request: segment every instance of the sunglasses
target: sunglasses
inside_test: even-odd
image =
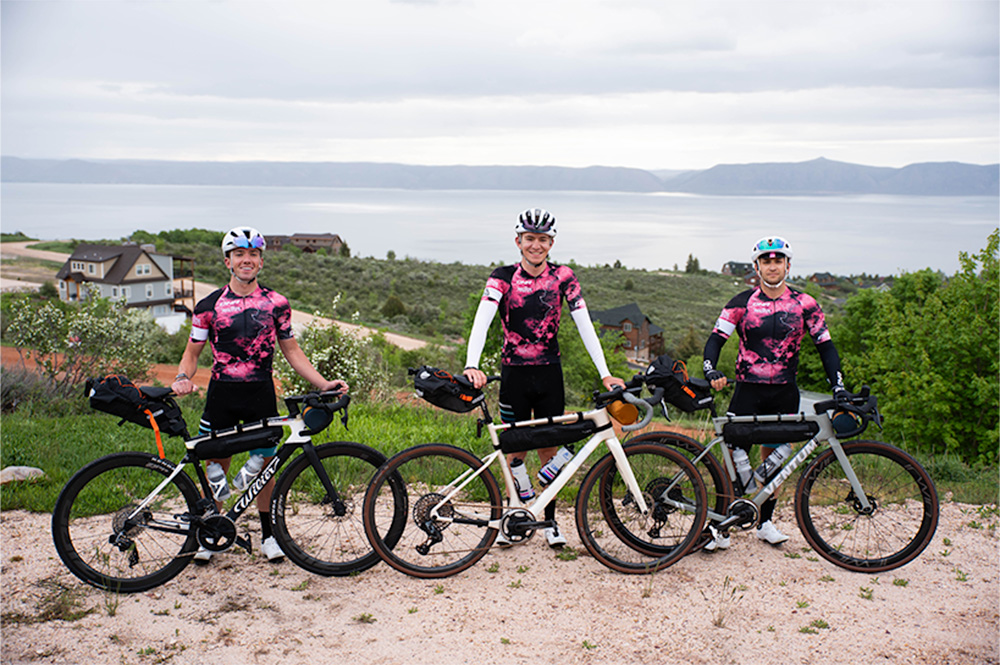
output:
[[[757,245],[757,249],[763,251],[773,251],[785,249],[786,244],[782,239],[778,238],[770,239],[761,240]]]
[[[234,246],[242,248],[254,248],[261,249],[264,245],[264,238],[257,236],[249,240],[247,237],[236,237],[234,240]]]

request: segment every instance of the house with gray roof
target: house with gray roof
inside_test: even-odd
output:
[[[60,299],[66,302],[75,302],[87,297],[101,297],[121,302],[127,307],[147,309],[155,320],[168,330],[178,329],[186,317],[184,313],[174,313],[175,303],[173,257],[156,253],[155,246],[130,244],[115,246],[91,244],[80,244],[56,275]]]

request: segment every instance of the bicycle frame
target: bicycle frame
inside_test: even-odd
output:
[[[267,483],[275,476],[277,472],[291,457],[297,447],[302,447],[314,468],[322,469],[311,442],[311,436],[303,433],[308,431],[300,414],[296,416],[279,416],[268,418],[260,423],[261,427],[282,426],[290,427],[291,431],[281,444],[275,455],[247,488],[232,507],[225,515],[234,524],[250,506]],[[186,441],[187,452],[166,478],[143,499],[128,516],[126,520],[131,520],[143,512],[188,464],[193,464],[204,494],[210,497],[210,490],[205,473],[200,463],[203,459],[196,455],[195,446],[200,436]],[[326,473],[318,473],[327,493],[336,500],[338,496],[335,489]],[[201,516],[193,516],[192,523],[204,516],[219,514],[212,499],[203,499],[208,505]],[[166,532],[181,533],[187,530],[172,526],[154,525],[148,524],[147,528]],[[250,543],[243,536],[237,536],[235,543],[250,551]]]
[[[469,482],[480,475],[498,459],[502,470],[509,504],[506,512],[513,510],[525,510],[537,521],[548,504],[569,481],[601,443],[605,443],[614,457],[625,483],[642,514],[648,513],[648,507],[629,464],[622,445],[616,436],[606,407],[585,412],[502,424],[486,423],[494,450],[482,460],[482,465],[476,470],[467,470],[442,490],[444,497],[431,509],[431,516],[444,522],[463,522],[462,518],[445,517],[439,513],[439,509],[450,502]],[[501,448],[497,433],[515,426],[524,427],[577,422],[581,416],[593,422],[600,428],[567,463],[553,481],[539,494],[528,503],[523,503],[517,491],[506,455]],[[503,518],[488,521],[488,527],[499,529]]]
[[[771,415],[726,416],[712,418],[717,435],[694,460],[696,464],[718,444],[727,473],[732,481],[736,479],[736,472],[729,446],[719,444],[724,443],[723,426],[728,423],[768,423],[791,422],[815,422],[820,430],[802,446],[803,447],[784,464],[771,480],[766,483],[751,499],[759,510],[762,505],[824,441],[831,447],[862,508],[866,511],[870,509],[868,498],[860,484],[840,441],[836,438],[830,418],[825,412],[813,415],[804,413],[797,414]],[[709,521],[716,523],[717,528],[725,530],[735,525],[742,518],[738,515],[726,516],[709,509],[707,515]]]

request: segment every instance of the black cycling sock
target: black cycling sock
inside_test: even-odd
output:
[[[544,516],[545,520],[555,520],[556,504],[555,500],[553,500],[548,504],[547,504],[544,510]]]
[[[772,497],[763,502],[760,512],[760,524],[771,520],[773,516],[774,511],[777,502],[776,498]]]
[[[270,521],[270,512],[260,512],[262,536],[262,541],[272,537],[272,529]]]

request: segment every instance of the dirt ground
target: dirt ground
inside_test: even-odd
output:
[[[312,575],[289,563],[271,564],[240,551],[218,555],[208,567],[191,566],[167,585],[146,593],[122,597],[95,590],[74,579],[61,564],[51,542],[48,516],[16,511],[0,514],[2,542],[2,663],[171,663],[177,665],[269,663],[433,664],[500,663],[870,664],[998,664],[998,548],[996,511],[945,502],[941,522],[932,544],[917,560],[900,569],[877,576],[847,572],[815,557],[795,528],[791,506],[780,506],[775,519],[792,538],[780,548],[769,547],[749,533],[736,534],[732,549],[715,554],[697,553],[655,576],[630,576],[609,571],[584,553],[567,510],[560,520],[578,557],[557,557],[539,537],[507,550],[495,550],[467,572],[435,582],[410,578],[382,565],[350,578],[325,578]],[[69,609],[84,613],[73,621],[50,618]],[[259,530],[255,518],[243,523]]]

